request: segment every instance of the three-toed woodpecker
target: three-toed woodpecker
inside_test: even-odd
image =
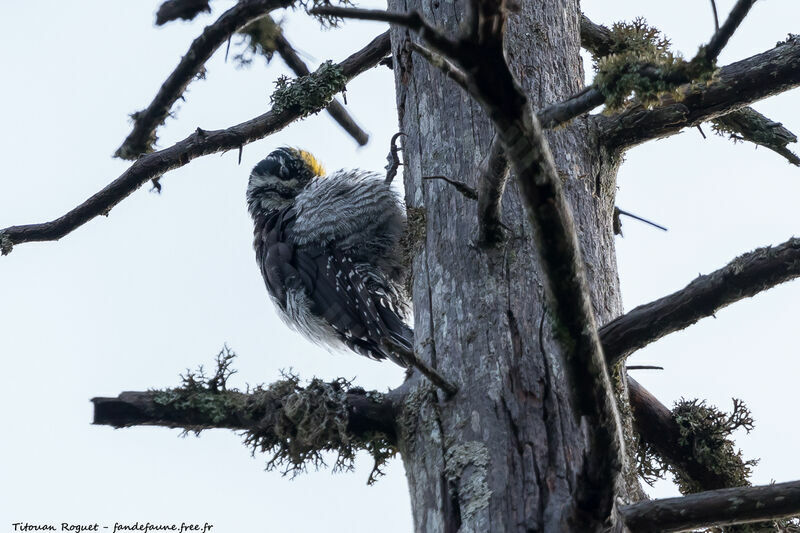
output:
[[[405,226],[404,209],[397,195],[380,175],[358,170],[341,170],[326,176],[322,167],[310,153],[293,148],[279,148],[255,166],[251,172],[246,197],[255,228],[254,246],[257,260],[270,295],[286,323],[313,341],[331,347],[345,346],[363,355],[379,360],[387,358],[405,367],[413,363],[413,332],[404,321],[407,305],[402,285],[403,270],[398,245]]]

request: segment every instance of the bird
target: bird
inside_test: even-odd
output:
[[[403,285],[405,270],[400,243],[406,224],[405,209],[398,195],[380,174],[359,170],[340,170],[329,174],[309,151],[281,146],[252,168],[246,192],[247,205],[254,224],[254,247],[257,261],[269,295],[285,323],[315,343],[334,349],[345,348],[375,360],[390,360],[407,369],[415,365],[412,328],[405,321],[410,308]]]

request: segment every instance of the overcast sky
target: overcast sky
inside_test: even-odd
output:
[[[177,430],[144,427],[121,430],[91,426],[91,397],[179,384],[178,373],[202,363],[208,366],[225,342],[239,354],[233,386],[275,381],[281,369],[292,369],[305,378],[355,377],[358,385],[383,391],[402,382],[403,370],[349,354],[329,354],[290,331],[277,319],[254,261],[251,224],[243,200],[249,169],[276,146],[289,144],[311,149],[328,168],[357,167],[381,171],[390,137],[398,129],[391,71],[379,67],[348,84],[348,109],[373,137],[368,146],[359,149],[323,112],[245,148],[240,167],[235,152],[204,157],[164,176],[161,196],[142,188],[104,217],[93,221],[58,242],[25,244],[0,259],[0,340],[4,385],[0,390],[4,435],[0,443],[0,532],[13,530],[11,523],[210,522],[216,532],[411,531],[410,510],[402,463],[396,459],[378,484],[366,487],[371,462],[361,457],[355,473],[312,472],[289,481],[276,472],[263,472],[266,456],[251,457],[236,433],[217,430],[181,439]],[[110,157],[129,131],[128,114],[146,106],[195,36],[233,2],[216,0],[214,14],[156,29],[153,24],[158,2],[99,1],[7,2],[2,11],[4,28],[0,35],[0,99],[4,126],[0,131],[0,227],[49,220],[66,212],[118,176],[129,164]],[[625,309],[669,293],[754,247],[784,242],[800,228],[800,171],[770,151],[714,137],[706,126],[706,141],[696,129],[630,151],[619,176],[618,206],[669,227],[667,234],[625,219],[625,237],[616,240]],[[800,284],[790,283],[725,310],[689,330],[668,337],[631,358],[633,362],[665,365],[664,372],[638,372],[636,378],[668,405],[680,397],[702,397],[727,410],[732,396],[743,398],[754,412],[756,430],[737,439],[746,458],[761,457],[753,482],[800,480],[800,426],[796,423]],[[288,73],[278,58],[267,67],[259,57],[250,69],[238,69],[219,52],[209,61],[207,80],[193,83],[173,119],[159,130],[160,147],[167,147],[199,127],[217,130],[266,111],[276,76]],[[714,28],[708,1],[649,2],[592,0],[582,6],[594,21],[606,24],[643,15],[690,58]],[[794,0],[759,2],[720,58],[722,65],[771,48],[791,31],[800,32],[800,4]],[[354,22],[339,30],[320,31],[316,23],[296,12],[286,16],[286,34],[313,66],[326,59],[340,60],[384,30],[382,24]],[[756,108],[800,133],[800,90],[757,103]],[[649,491],[654,496],[676,495],[674,487],[665,481]],[[734,0],[717,0],[723,18]]]

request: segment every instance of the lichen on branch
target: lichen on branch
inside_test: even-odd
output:
[[[160,425],[179,428],[198,434],[205,429],[220,428],[243,430],[244,443],[254,451],[268,454],[267,470],[277,469],[293,476],[305,471],[310,466],[318,468],[326,465],[326,453],[335,454],[334,470],[352,470],[357,451],[364,450],[372,456],[375,465],[368,479],[369,485],[384,473],[382,469],[396,451],[393,435],[368,427],[363,419],[354,426],[353,414],[357,410],[363,418],[366,411],[386,403],[385,395],[353,388],[350,381],[340,378],[329,382],[313,379],[303,386],[299,377],[285,372],[280,380],[265,386],[248,387],[244,392],[228,386],[228,379],[236,372],[231,367],[235,354],[226,347],[217,355],[215,373],[209,377],[202,368],[184,373],[180,387],[138,393],[123,393],[117,399],[95,398],[95,422],[117,426],[144,425]]]
[[[712,131],[721,136],[726,136],[735,142],[748,141],[765,147],[783,156],[793,165],[800,166],[800,158],[787,148],[788,144],[797,142],[797,137],[779,122],[773,121],[751,108],[743,108],[712,120]]]
[[[728,414],[697,399],[688,400],[682,399],[675,404],[672,413],[679,431],[678,444],[685,454],[723,478],[727,487],[750,486],[748,479],[757,460],[743,460],[741,450],[736,450],[731,435],[740,428],[748,432],[753,429],[754,422],[749,410],[741,400],[733,398],[733,411]],[[639,462],[639,473],[648,484],[652,484],[657,478],[663,478],[667,472],[671,472],[678,487],[682,494],[701,492],[708,489],[689,476],[679,468],[665,461],[651,445],[640,441],[638,458]]]
[[[269,64],[277,48],[277,39],[281,34],[281,27],[271,16],[267,15],[250,23],[237,31],[237,34],[243,37],[242,50],[234,55],[233,59],[239,66],[244,67],[251,65],[255,56],[262,55]]]
[[[4,231],[0,231],[0,255],[8,255],[13,248],[13,244],[12,240],[8,237]]]
[[[279,113],[289,109],[295,110],[304,117],[310,114],[315,114],[326,107],[335,94],[344,91],[347,79],[340,66],[329,60],[324,62],[314,73],[294,79],[282,76],[276,80],[276,88],[271,97],[274,112]]]
[[[676,100],[680,99],[679,87],[690,81],[708,81],[714,72],[714,63],[706,60],[706,56],[702,51],[691,61],[684,60],[680,54],[673,53],[670,48],[670,41],[657,29],[648,25],[643,18],[637,18],[632,23],[622,22],[615,23],[611,30],[607,49],[608,54],[601,57],[595,55],[594,63],[597,73],[594,83],[605,97],[607,110],[617,110],[634,101],[646,107],[656,105],[663,96],[668,94]]]
[[[356,454],[360,450],[366,451],[374,458],[374,465],[367,483],[372,484],[384,473],[382,469],[386,462],[396,454],[396,449],[385,436],[377,432],[370,432],[365,435],[358,436],[349,431],[349,415],[347,407],[347,395],[352,383],[342,378],[327,382],[314,378],[305,387],[300,386],[298,376],[285,374],[284,379],[264,388],[258,387],[253,392],[254,397],[260,397],[261,404],[254,406],[260,415],[255,426],[245,432],[245,442],[252,450],[266,453],[272,456],[267,465],[267,469],[281,469],[284,474],[296,475],[306,470],[309,465],[319,468],[326,465],[323,452],[332,452],[336,454],[333,470],[352,470]],[[373,396],[369,400],[380,402],[382,398]]]

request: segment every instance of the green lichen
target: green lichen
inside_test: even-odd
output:
[[[647,498],[639,480],[640,470],[637,466],[641,463],[637,460],[638,437],[633,428],[633,414],[626,383],[624,376],[624,363],[620,362],[611,369],[611,378],[618,410],[620,417],[625,453],[622,474],[627,502],[639,501]]]
[[[410,456],[414,454],[416,444],[419,440],[430,439],[435,441],[441,439],[441,429],[438,421],[440,417],[438,406],[437,388],[426,380],[423,380],[407,394],[406,394],[401,405],[396,418],[396,423],[398,434],[398,441],[402,448],[402,453]]]
[[[309,464],[317,468],[327,465],[323,457],[326,452],[336,453],[333,471],[352,470],[356,455],[359,450],[367,451],[373,458],[374,465],[367,482],[372,485],[383,473],[383,467],[396,453],[396,448],[383,433],[373,432],[362,435],[353,435],[348,429],[347,395],[350,388],[350,382],[341,378],[328,383],[314,378],[305,387],[301,387],[297,376],[287,375],[285,379],[262,389],[254,390],[254,395],[264,394],[270,403],[279,402],[281,409],[265,411],[259,423],[246,432],[245,441],[253,450],[267,453],[273,456],[267,464],[267,470],[280,469],[285,474],[296,475],[307,470]]]
[[[670,40],[657,29],[648,25],[644,18],[640,17],[630,23],[624,22],[615,23],[611,29],[610,42],[608,46],[606,55],[621,54],[630,52],[647,53],[651,52],[668,55],[671,44]],[[600,59],[595,57],[596,62]]]
[[[749,432],[753,427],[753,420],[750,412],[742,401],[734,398],[732,411],[729,415],[697,399],[689,400],[682,399],[676,403],[672,412],[680,434],[678,445],[685,450],[685,454],[722,478],[724,487],[748,486],[752,468],[758,460],[743,460],[741,451],[736,449],[731,436],[734,431],[741,428]],[[638,454],[639,472],[643,479],[651,485],[656,478],[662,478],[669,471],[673,474],[674,480],[683,494],[699,492],[707,489],[680,469],[663,461],[648,444],[640,444]]]
[[[403,271],[407,273],[406,279],[402,281],[407,294],[412,294],[412,284],[413,260],[423,247],[425,241],[427,228],[426,223],[426,212],[425,208],[407,206],[407,217],[405,230],[400,239],[399,246],[401,260],[404,268]]]
[[[777,144],[784,145],[797,142],[797,137],[791,132],[783,128],[781,124],[770,120],[751,108],[743,108],[712,120],[712,128],[715,133],[721,136],[727,135],[734,141],[748,140],[755,143],[764,145]]]
[[[340,66],[329,60],[324,63],[313,73],[292,80],[286,77],[282,76],[276,80],[276,88],[271,97],[274,111],[279,113],[289,109],[297,110],[303,116],[317,113],[329,103],[335,94],[344,91],[347,79]]]
[[[468,521],[479,511],[488,507],[492,492],[487,483],[487,470],[489,463],[489,454],[488,449],[484,443],[479,441],[471,441],[454,445],[447,449],[445,457],[445,475],[451,487],[455,488],[460,505],[462,520]]]
[[[750,412],[741,400],[733,398],[733,411],[729,415],[702,401],[680,399],[673,410],[673,416],[679,427],[681,436],[678,444],[688,449],[693,457],[712,471],[725,477],[727,486],[732,487],[749,485],[748,478],[757,460],[743,461],[741,450],[736,450],[730,436],[735,430],[742,428],[749,432],[753,427],[753,420]],[[678,473],[676,480],[680,490],[684,493],[700,492],[705,489],[691,479]]]
[[[638,104],[648,107],[657,104],[664,96],[669,95],[678,100],[682,97],[677,88],[690,81],[704,81],[710,79],[715,67],[705,60],[705,54],[701,51],[690,63],[670,50],[670,41],[658,30],[648,25],[643,18],[638,18],[630,23],[622,22],[614,24],[611,30],[611,42],[608,55],[594,58],[597,74],[594,81],[595,85],[605,97],[607,111],[617,110],[634,101]]]
[[[240,66],[250,66],[255,56],[259,55],[264,57],[267,63],[270,62],[277,48],[276,39],[281,33],[281,26],[274,21],[271,16],[268,15],[255,20],[239,30],[237,33],[244,38],[242,44],[243,50],[233,56],[233,60]]]
[[[197,422],[183,426],[189,431],[199,432],[211,427],[245,428],[244,441],[252,450],[266,453],[271,456],[267,464],[267,470],[279,469],[285,474],[296,475],[307,470],[309,465],[318,468],[326,465],[324,454],[336,453],[333,470],[352,470],[357,451],[364,450],[374,458],[374,467],[368,478],[369,485],[383,474],[383,467],[396,453],[396,449],[387,436],[377,431],[356,435],[348,430],[349,419],[347,397],[352,388],[350,382],[342,378],[330,382],[314,379],[302,387],[298,376],[288,373],[284,374],[282,379],[267,386],[260,385],[244,393],[228,387],[228,380],[235,372],[231,367],[235,354],[226,347],[217,355],[217,368],[213,376],[207,376],[201,367],[198,371],[190,371],[182,376],[182,385],[178,388],[155,391],[154,401],[168,420],[191,420]],[[381,393],[371,393],[367,396],[373,401],[382,401]]]
[[[797,142],[797,137],[780,123],[772,120],[751,108],[747,107],[731,112],[712,120],[712,129],[717,135],[726,136],[735,143],[744,141],[748,141],[765,147],[785,157],[790,163],[800,166],[800,158],[787,148],[788,144]]]
[[[13,248],[13,244],[10,237],[4,232],[0,231],[0,254],[7,255],[11,252]]]
[[[227,394],[226,382],[236,371],[231,369],[232,362],[236,355],[226,346],[218,354],[216,360],[216,373],[210,377],[206,375],[202,366],[196,371],[188,371],[182,378],[182,385],[178,388],[156,391],[154,397],[154,403],[163,407],[166,411],[184,415],[191,414],[193,419],[208,421],[210,426],[221,424],[235,416],[245,405],[245,396],[237,391]],[[205,427],[188,428],[198,432]]]

